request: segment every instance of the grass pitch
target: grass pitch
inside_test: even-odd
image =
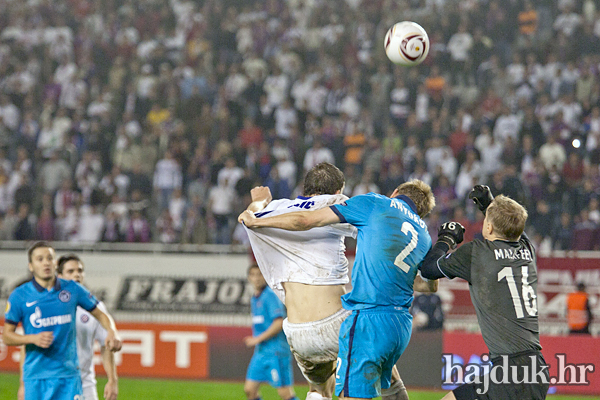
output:
[[[164,380],[120,378],[119,383],[119,400],[170,400],[174,399],[183,400],[244,400],[243,384],[234,382],[181,381],[175,380]],[[18,374],[0,373],[0,400],[15,400],[18,387]],[[445,392],[409,390],[410,400],[438,400],[442,398]],[[265,384],[261,389],[262,400],[279,400],[276,390]],[[562,396],[557,395],[547,397],[551,400],[600,400],[600,397],[580,396]],[[301,400],[305,398],[308,388],[304,385],[295,385],[296,395]],[[102,392],[106,379],[98,378],[99,398],[103,399]]]

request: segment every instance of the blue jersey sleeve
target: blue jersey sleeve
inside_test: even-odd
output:
[[[268,300],[265,305],[269,316],[272,320],[279,318],[286,318],[286,313],[285,308],[283,304],[275,294],[271,292],[269,295]]]
[[[23,316],[20,297],[16,291],[14,291],[9,297],[6,308],[5,315],[5,321],[14,325],[18,325],[22,320]]]
[[[347,200],[341,204],[330,206],[330,207],[338,216],[343,223],[348,223],[357,226],[365,226],[372,211],[377,197],[372,194],[362,195],[356,196]]]
[[[84,287],[78,283],[73,281],[75,287],[74,291],[77,296],[77,304],[84,309],[89,312],[93,311],[98,305],[98,300],[93,296],[91,292]]]

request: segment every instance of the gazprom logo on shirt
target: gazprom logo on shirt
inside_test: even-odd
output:
[[[256,315],[252,317],[252,320],[253,324],[260,324],[264,322],[264,316],[260,315]]]
[[[33,327],[38,328],[60,325],[71,323],[73,317],[69,314],[49,317],[46,318],[42,318],[42,314],[40,308],[36,307],[34,313],[30,317],[30,322]]]

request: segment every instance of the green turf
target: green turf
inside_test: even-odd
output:
[[[194,400],[198,399],[205,400],[244,400],[243,383],[181,381],[171,380],[136,379],[121,378],[119,384],[119,400]],[[18,376],[14,374],[0,373],[0,400],[15,400],[18,386]],[[411,400],[438,400],[443,397],[444,392],[410,390],[409,394]],[[262,400],[279,400],[276,390],[266,385],[261,388]],[[557,396],[548,396],[552,400],[600,400],[600,397],[580,396]],[[304,400],[308,387],[299,384],[295,388],[299,399]],[[98,386],[99,390],[99,398],[102,399],[102,391],[106,380],[100,377]]]

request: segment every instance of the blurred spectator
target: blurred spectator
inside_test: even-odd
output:
[[[589,213],[587,209],[582,209],[578,216],[578,221],[575,225],[573,232],[573,241],[571,245],[573,250],[594,250],[598,244],[598,225],[589,219]]]
[[[233,211],[235,197],[235,192],[229,184],[228,179],[225,177],[219,181],[217,186],[212,187],[209,192],[207,209],[209,213],[209,217],[214,221],[214,242],[218,244],[231,244],[231,238]]]
[[[12,235],[20,206],[28,203],[30,222],[49,221],[47,213],[57,205],[42,204],[44,192],[53,198],[66,180],[73,180],[79,192],[55,220],[55,239],[79,240],[80,205],[105,206],[116,192],[119,204],[126,203],[154,219],[167,209],[173,190],[181,189],[181,203],[198,202],[200,211],[191,214],[190,221],[200,218],[207,227],[210,214],[203,211],[210,186],[217,186],[221,170],[232,172],[226,165],[231,157],[244,173],[234,172],[228,181],[239,192],[232,213],[244,207],[250,185],[264,185],[278,175],[293,190],[302,171],[321,161],[334,162],[346,172],[347,193],[351,193],[367,169],[374,173],[375,183],[385,192],[401,181],[418,177],[436,185],[443,174],[454,187],[459,203],[446,198],[438,203],[447,215],[462,207],[473,225],[480,222],[462,199],[474,183],[487,183],[507,194],[521,192],[530,206],[543,198],[554,216],[566,211],[575,222],[583,208],[589,207],[591,221],[597,221],[591,200],[600,193],[600,89],[596,55],[600,46],[600,29],[595,2],[470,2],[454,8],[454,2],[407,2],[402,12],[425,27],[432,42],[429,56],[420,67],[400,71],[375,46],[398,7],[393,1],[331,8],[330,2],[273,2],[229,5],[169,2],[157,12],[155,7],[136,7],[134,19],[128,6],[74,7],[66,0],[57,0],[24,9],[19,2],[6,2],[0,22],[0,69],[4,72],[0,90],[0,195],[0,225]],[[118,215],[119,231],[129,233],[127,216]],[[112,232],[105,240],[120,240]]]
[[[44,163],[39,174],[39,185],[43,188],[44,192],[52,194],[60,187],[62,183],[71,179],[71,171],[67,162],[60,158],[58,151],[53,151],[49,160]]]
[[[410,314],[413,314],[415,323],[414,324],[416,330],[421,331],[438,330],[443,328],[444,316],[441,298],[435,293],[425,293],[415,296]]]
[[[318,137],[314,139],[312,147],[307,150],[304,159],[303,166],[305,172],[309,170],[318,164],[324,162],[335,163],[333,152],[329,149],[323,146],[322,139]]]
[[[127,232],[126,241],[129,242],[145,243],[150,241],[150,227],[147,219],[143,215],[140,211],[134,210],[129,221]]]
[[[571,216],[568,212],[563,212],[560,216],[559,222],[553,229],[552,239],[553,241],[552,245],[554,250],[569,250],[572,248],[573,238],[573,228]]]
[[[182,185],[182,174],[180,165],[173,157],[171,151],[167,151],[164,156],[164,158],[158,161],[154,173],[154,178],[153,187],[157,194],[158,204],[159,211],[165,209],[168,205],[169,198],[175,189],[181,189]]]

